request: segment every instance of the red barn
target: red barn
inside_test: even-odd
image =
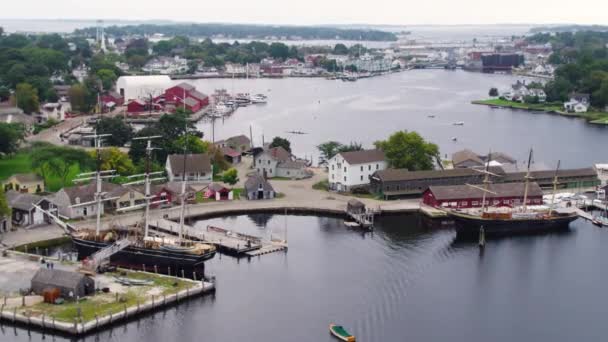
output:
[[[145,112],[146,110],[146,104],[144,101],[140,100],[133,100],[127,104],[127,112],[130,113],[136,113]]]
[[[119,93],[112,91],[110,91],[101,96],[101,100],[104,105],[105,105],[112,102],[117,106],[122,106],[124,103],[124,99]]]
[[[187,83],[183,82],[166,90],[163,96],[165,104],[173,104],[177,108],[184,105],[184,98],[185,100],[186,108],[193,112],[197,112],[209,104],[209,96],[197,91],[195,87]]]
[[[483,199],[483,191],[473,187],[465,185],[457,185],[453,186],[430,186],[423,194],[423,203],[433,207],[456,208],[468,208],[481,207]],[[501,183],[497,184],[489,184],[488,190],[494,193],[486,193],[486,206],[505,206],[511,207],[523,204],[525,183]],[[539,205],[543,204],[543,193],[539,185],[532,181],[529,185],[527,200],[527,205]]]

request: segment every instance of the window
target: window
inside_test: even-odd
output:
[[[334,170],[334,166],[336,166],[332,164],[332,168],[331,166],[332,172]]]
[[[345,166],[343,170],[345,171],[343,172],[347,172],[347,168]]]
[[[290,175],[290,171],[287,171],[287,175]]]
[[[368,170],[372,171],[371,170],[371,165],[372,164],[368,165]]]
[[[268,164],[272,163],[270,162],[272,161],[268,160]]]
[[[363,181],[363,175],[361,175],[360,178],[361,181]]]
[[[363,172],[363,166],[361,166],[360,169],[361,172]]]
[[[379,164],[376,164],[376,170],[380,169],[379,168]]]
[[[261,159],[260,159],[258,159],[258,163],[260,163],[261,165],[262,161]]]
[[[346,182],[347,181],[347,177],[345,175],[344,177],[344,181]]]
[[[477,206],[481,203],[478,201],[472,201],[472,205],[475,206]]]
[[[333,173],[331,176],[332,180],[336,179],[335,178],[335,176]]]

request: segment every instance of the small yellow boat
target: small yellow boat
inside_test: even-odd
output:
[[[339,339],[343,341],[350,342],[354,342],[356,341],[355,337],[346,331],[342,326],[334,324],[330,324],[329,326],[329,330],[332,335]]]

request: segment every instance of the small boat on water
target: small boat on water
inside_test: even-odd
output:
[[[592,218],[592,223],[598,226],[603,227],[608,227],[608,218],[604,216],[596,216]]]
[[[343,326],[338,325],[334,324],[330,324],[329,327],[330,333],[335,337],[343,341],[350,342],[354,342],[356,341],[355,336],[352,335],[345,330]]]
[[[464,122],[462,121],[457,121],[459,122],[454,122],[453,125],[458,126],[463,126],[464,124]]]
[[[457,142],[457,137],[452,137],[451,140],[455,142],[456,140]]]
[[[250,97],[251,103],[256,104],[262,104],[267,103],[267,97],[261,94],[257,94],[255,95]]]
[[[437,116],[433,115],[428,115],[428,118],[434,118]]]

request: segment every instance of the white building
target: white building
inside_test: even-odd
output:
[[[186,155],[186,159],[184,163],[184,155],[180,154],[175,154],[167,156],[166,167],[166,171],[169,182],[182,182],[185,172],[185,178],[187,182],[204,183],[210,183],[213,179],[213,174],[209,154],[190,154]]]
[[[574,93],[570,95],[570,100],[564,103],[564,109],[568,112],[573,112],[580,113],[587,112],[590,103],[588,94]]]
[[[142,69],[143,71],[152,73],[156,73],[164,75],[170,75],[175,74],[184,73],[188,71],[188,63],[187,59],[180,58],[178,55],[174,57],[157,57],[149,61]]]
[[[387,168],[387,164],[384,153],[380,150],[364,150],[360,151],[345,152],[339,153],[329,160],[328,166],[329,170],[329,189],[337,191],[351,191],[353,188],[362,187],[369,185],[369,177],[375,172],[379,170],[383,170]]]
[[[116,83],[116,90],[125,100],[125,104],[132,100],[141,99],[147,99],[151,96],[157,96],[161,94],[172,85],[170,77],[165,75],[156,75],[152,76],[123,76],[119,77]]]
[[[265,150],[254,157],[254,167],[258,174],[267,178],[281,177],[295,179],[300,179],[310,177],[311,173],[307,169],[305,161],[296,160],[288,151],[281,147],[273,147]]]

